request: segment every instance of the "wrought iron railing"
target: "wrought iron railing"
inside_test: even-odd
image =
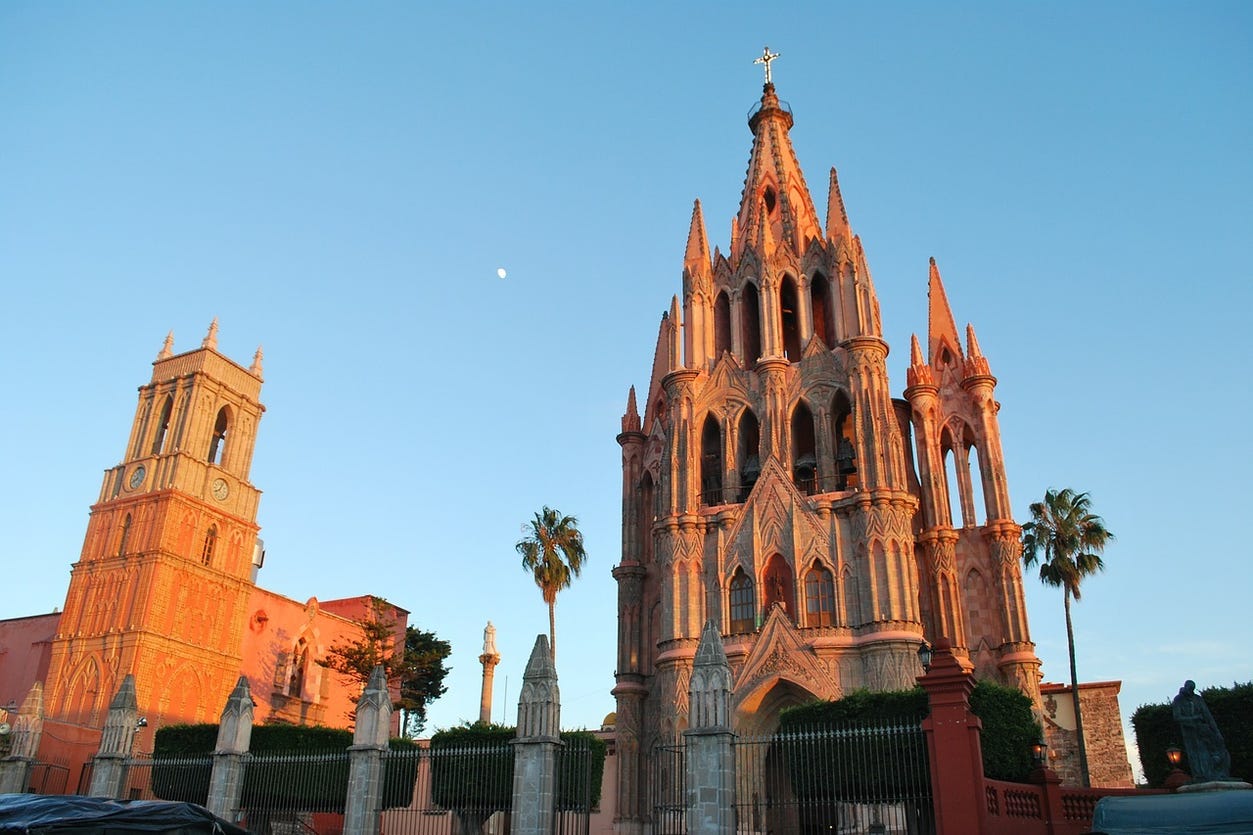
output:
[[[333,829],[337,823],[341,826],[347,796],[349,773],[349,756],[347,750],[297,753],[260,753],[245,755],[243,784],[237,820],[242,826],[259,835],[283,832],[300,833]]]
[[[388,751],[383,754],[383,811],[381,817],[381,829],[390,835],[443,835],[450,832],[479,832],[495,817],[498,825],[491,831],[500,831],[511,811],[514,754],[510,745],[493,742],[444,748],[419,748]]]
[[[901,835],[926,835],[935,831],[926,741],[919,724],[885,723],[835,726],[737,739],[732,743],[735,763],[735,821],[737,833],[798,833],[802,835],[839,835],[870,832]],[[686,746],[682,742],[653,748],[648,784],[653,833],[675,835],[686,832]]]

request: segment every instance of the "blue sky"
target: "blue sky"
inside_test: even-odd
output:
[[[496,717],[515,702],[527,653],[547,613],[513,549],[521,524],[544,503],[580,517],[591,557],[584,576],[558,600],[558,657],[566,724],[596,726],[612,707],[616,592],[608,571],[620,558],[619,422],[629,385],[646,385],[659,317],[677,291],[692,199],[701,198],[712,242],[726,248],[752,139],[744,117],[759,95],[761,45],[780,51],[774,81],[797,116],[792,138],[821,214],[828,167],[837,166],[851,222],[865,243],[881,301],[894,391],[903,391],[909,333],[926,331],[927,257],[937,257],[959,326],[972,321],[1000,384],[1001,424],[1016,516],[1051,486],[1086,490],[1118,538],[1075,612],[1081,679],[1123,679],[1123,710],[1170,698],[1188,676],[1203,686],[1250,679],[1246,602],[1253,582],[1246,537],[1253,444],[1240,422],[1253,406],[1246,376],[1253,200],[1253,12],[1242,3],[802,4],[769,13],[759,4],[9,3],[0,5],[0,316],[0,467],[8,483],[0,510],[6,580],[0,618],[59,607],[102,471],[121,460],[139,386],[170,328],[180,351],[197,346],[213,316],[221,319],[220,349],[244,364],[264,344],[266,408],[253,469],[268,557],[261,583],[297,599],[382,593],[454,644],[449,692],[430,712],[437,727],[477,716],[481,627],[490,617],[499,628]],[[1030,626],[1049,681],[1067,678],[1061,595],[1028,577]]]

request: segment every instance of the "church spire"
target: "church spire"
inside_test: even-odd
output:
[[[851,232],[846,211],[839,184],[836,170],[833,166],[830,171],[826,229],[827,237],[833,241],[851,237]]]
[[[214,317],[210,325],[207,333],[202,343],[202,347],[217,350],[217,338],[219,326],[218,318]]]
[[[694,202],[686,248],[684,262],[685,268],[694,273],[707,271],[711,266],[711,259],[701,204],[699,199]]]
[[[804,252],[809,239],[822,239],[821,225],[788,134],[794,120],[788,105],[778,99],[773,83],[768,81],[764,86],[761,101],[750,115],[749,125],[754,137],[745,184],[736,221],[731,257],[737,263],[746,246],[752,246],[763,237],[759,228],[767,224],[775,247],[787,243],[795,253]],[[756,252],[759,259],[767,260],[773,251]]]
[[[629,390],[626,410],[622,418],[622,432],[637,432],[641,431],[641,420],[637,405],[635,387],[632,385]]]
[[[948,364],[952,363],[962,356],[961,345],[953,316],[935,259],[931,257],[930,263],[928,299],[929,303],[928,329],[929,341],[929,359],[934,366],[946,347],[953,356]]]
[[[972,359],[982,357],[982,353],[976,337],[973,325],[968,323],[966,330],[966,349],[968,357]]]

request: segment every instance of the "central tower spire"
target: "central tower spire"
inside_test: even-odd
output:
[[[797,255],[803,254],[810,240],[823,239],[821,225],[788,134],[794,122],[790,107],[778,99],[770,74],[770,62],[779,56],[767,51],[757,62],[765,64],[767,78],[760,101],[749,114],[748,124],[754,135],[754,139],[732,243],[732,262],[737,264],[745,249],[762,240],[770,241],[769,252],[757,252],[759,258],[768,259],[779,246],[787,246]]]

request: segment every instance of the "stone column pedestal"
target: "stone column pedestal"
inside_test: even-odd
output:
[[[206,807],[217,816],[233,822],[237,821],[244,774],[244,756],[249,752],[253,713],[253,705],[247,678],[241,675],[236,686],[228,698],[220,720],[218,737],[214,753],[209,792]]]
[[[350,772],[343,835],[375,835],[379,830],[379,820],[382,798],[382,755],[387,750],[392,706],[385,673],[382,666],[376,666],[357,706],[353,745],[349,748]]]
[[[550,835],[553,829],[556,794],[556,755],[561,743],[559,730],[560,700],[556,674],[546,636],[539,635],[525,671],[518,709],[517,737],[511,742],[514,754],[514,774],[510,828],[511,835]]]

